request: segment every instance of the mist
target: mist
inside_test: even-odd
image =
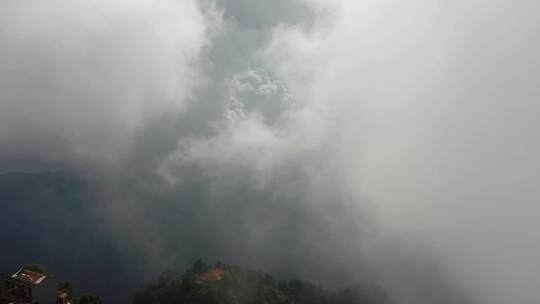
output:
[[[540,284],[538,216],[539,178],[540,48],[539,2],[531,0],[408,1],[299,0],[257,1],[225,0],[208,1],[81,1],[23,2],[7,0],[0,4],[0,172],[63,171],[83,178],[92,199],[84,204],[120,254],[137,261],[131,270],[146,277],[167,269],[184,267],[196,258],[251,264],[283,277],[298,276],[335,288],[361,282],[382,285],[398,303],[539,303],[536,287]]]

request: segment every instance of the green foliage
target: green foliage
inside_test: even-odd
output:
[[[180,278],[169,272],[161,275],[156,281],[139,289],[134,298],[133,304],[176,303],[207,304],[292,304],[289,298],[277,289],[271,277],[261,272],[245,268],[229,266],[219,263],[214,266],[224,271],[221,280],[205,282],[201,281],[200,276],[214,268],[199,260],[194,263],[192,268],[186,271]]]
[[[71,283],[68,281],[61,281],[63,282],[59,282],[57,286],[57,291],[63,292],[67,294],[69,299],[70,298],[71,298],[73,294],[73,289]]]
[[[29,263],[31,264],[27,264],[22,267],[23,269],[39,273],[46,275],[49,274],[48,270],[43,266],[39,264],[35,263]]]
[[[195,261],[192,267],[192,269],[193,273],[197,274],[201,274],[209,270],[210,268],[211,267],[201,260],[203,259],[197,259],[199,260]]]
[[[371,286],[356,286],[337,292],[330,292],[318,285],[300,280],[281,281],[277,284],[273,277],[264,272],[247,267],[234,266],[218,263],[213,266],[207,264],[199,259],[192,266],[180,276],[172,272],[164,272],[156,280],[145,285],[136,292],[132,304],[275,304],[391,304],[389,297],[379,288]],[[82,294],[79,299],[71,302],[79,304],[102,304],[101,298],[92,294]],[[57,290],[66,293],[69,299],[73,300],[73,289],[70,281],[62,281],[57,286]],[[35,272],[47,274],[46,267],[33,263],[22,267]],[[0,304],[9,304],[8,300],[2,285],[0,283]]]
[[[102,304],[100,297],[90,293],[86,293],[82,295],[78,300],[73,298],[73,288],[71,282],[67,281],[61,281],[56,285],[56,290],[60,292],[64,292],[67,294],[67,298],[73,303],[82,304]],[[47,269],[43,266],[39,264],[35,263],[31,263],[23,266],[23,269],[47,275],[51,275],[50,274]],[[8,297],[4,288],[3,284],[0,284],[0,304],[9,304]]]
[[[390,303],[385,295],[377,289],[368,289],[360,287],[350,288],[338,293],[328,292],[318,285],[298,280],[282,281],[277,284],[271,276],[261,271],[243,267],[224,265],[220,263],[213,266],[223,270],[222,280],[206,281],[202,280],[201,275],[213,268],[200,260],[194,263],[193,268],[187,270],[180,278],[170,272],[162,274],[156,281],[148,284],[139,289],[134,297],[133,304],[187,303],[192,304],[386,304]]]
[[[79,299],[78,304],[102,304],[101,300],[99,297],[89,293],[86,293],[82,295],[81,296]]]

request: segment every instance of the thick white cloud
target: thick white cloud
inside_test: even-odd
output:
[[[453,276],[486,303],[534,303],[539,300],[535,288],[540,281],[540,273],[535,266],[540,250],[537,219],[540,209],[535,202],[540,195],[538,188],[539,123],[536,117],[540,111],[538,77],[540,70],[537,11],[539,7],[536,1],[424,1],[411,2],[389,1],[343,1],[331,32],[310,33],[294,27],[276,29],[275,39],[264,55],[278,68],[278,77],[284,77],[292,95],[304,97],[307,107],[329,107],[337,112],[339,142],[335,145],[340,171],[346,173],[358,196],[368,196],[377,208],[383,230],[390,235],[418,238],[441,257]]]
[[[226,184],[228,197],[234,200],[237,189],[260,194],[261,205],[297,185],[304,186],[292,204],[308,213],[307,219],[329,223],[320,235],[302,230],[300,245],[325,241],[325,235],[339,235],[340,253],[329,250],[348,265],[367,257],[403,303],[444,303],[443,294],[421,299],[422,292],[436,285],[441,276],[426,265],[425,250],[441,258],[450,279],[472,290],[485,303],[537,303],[540,278],[536,260],[540,252],[538,229],[539,131],[540,96],[539,85],[538,1],[351,0],[333,1],[314,0],[257,2],[225,0],[215,1],[223,7],[226,27],[219,35],[211,36],[221,23],[219,12],[202,10],[194,1],[59,1],[37,2],[5,1],[0,14],[0,141],[2,162],[21,153],[62,162],[69,158],[116,158],[137,134],[150,143],[155,136],[167,143],[158,172],[173,184],[187,180]],[[179,113],[191,97],[199,104],[180,115],[180,127],[161,135],[143,125],[165,113]],[[360,218],[376,215],[380,225],[367,239]],[[254,219],[245,219],[253,244],[260,244],[256,231],[267,231]],[[208,46],[207,75],[202,74],[200,64]],[[423,244],[421,249],[412,248],[402,244],[414,239]],[[192,94],[194,88],[208,84],[208,90]],[[358,206],[348,209],[343,201],[352,201]],[[267,226],[278,222],[265,218]],[[286,176],[287,170],[302,172]]]
[[[537,189],[540,145],[538,141],[540,126],[536,117],[540,111],[538,77],[540,70],[540,44],[537,40],[539,23],[535,15],[539,8],[537,1],[411,1],[351,1],[324,6],[319,1],[305,1],[326,18],[317,20],[311,28],[299,25],[281,24],[274,27],[271,40],[256,52],[259,63],[286,87],[294,107],[285,109],[278,123],[267,123],[262,113],[235,115],[235,122],[217,132],[215,136],[182,144],[169,160],[176,164],[197,163],[210,172],[221,172],[215,168],[243,167],[252,169],[255,176],[280,177],[272,173],[293,160],[302,167],[302,160],[322,151],[330,172],[338,172],[345,190],[356,196],[359,204],[367,197],[376,209],[384,236],[402,238],[417,238],[429,250],[441,257],[452,279],[467,288],[486,303],[534,303],[539,301],[535,288],[540,281],[540,273],[535,266],[540,250],[537,219],[540,209],[535,202],[540,195]],[[314,179],[327,172],[312,172]],[[237,104],[241,110],[246,105],[240,100]],[[414,277],[398,277],[403,282]]]
[[[219,27],[219,13],[207,6],[208,11],[202,11],[195,1],[151,0],[123,1],[24,1],[3,1],[0,17],[0,143],[4,157],[16,158],[18,154],[27,154],[29,158],[41,158],[65,162],[67,158],[96,158],[102,160],[114,160],[128,148],[135,130],[142,127],[147,120],[168,112],[181,110],[194,88],[204,83],[200,70],[201,54],[209,42],[209,35]]]

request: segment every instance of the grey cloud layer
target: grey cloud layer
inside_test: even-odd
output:
[[[534,1],[409,1],[258,1],[222,0],[214,2],[174,1],[99,2],[92,4],[57,1],[55,8],[7,0],[0,14],[0,164],[52,162],[55,167],[96,159],[120,166],[111,179],[130,180],[112,192],[117,205],[108,206],[113,224],[127,229],[131,240],[170,266],[197,254],[250,261],[282,273],[290,272],[318,280],[335,281],[343,272],[348,283],[370,277],[384,283],[404,303],[464,303],[455,285],[476,290],[475,298],[485,303],[535,303],[540,273],[533,267],[539,252],[537,228],[538,135],[539,84],[538,4]],[[121,213],[123,199],[136,206],[130,216]],[[210,236],[190,235],[199,229],[208,229]],[[154,218],[144,218],[145,211],[158,209]],[[132,227],[133,219],[144,219],[136,230]],[[441,265],[431,261],[433,253]],[[305,270],[320,268],[315,274]]]

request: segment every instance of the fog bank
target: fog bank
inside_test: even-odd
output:
[[[411,1],[322,1],[318,0],[272,1],[217,0],[213,1],[68,1],[56,0],[48,5],[33,2],[7,1],[0,5],[0,171],[63,170],[85,176],[93,185],[96,209],[116,238],[143,255],[152,269],[178,268],[197,256],[252,264],[283,275],[296,275],[334,286],[372,280],[388,289],[399,303],[535,303],[540,300],[535,288],[540,282],[536,258],[540,252],[540,236],[537,232],[539,163],[539,82],[540,57],[538,2],[530,0]]]

